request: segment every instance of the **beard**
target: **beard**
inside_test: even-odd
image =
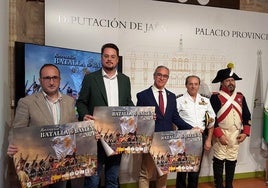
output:
[[[114,64],[107,62],[108,63],[103,63],[102,65],[103,69],[109,72],[115,70],[117,66],[118,65]]]
[[[228,89],[231,93],[232,92],[235,90],[235,85],[231,84],[228,85]]]
[[[112,71],[117,67],[111,66],[113,67],[106,67],[108,66],[104,67],[103,68],[108,71]]]

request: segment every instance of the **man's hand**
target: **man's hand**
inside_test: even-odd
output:
[[[246,139],[247,135],[243,133],[239,134],[237,137],[238,143],[241,143]]]
[[[7,155],[11,157],[13,157],[18,151],[18,147],[13,144],[9,144],[7,151]]]
[[[223,145],[228,145],[228,140],[225,135],[222,135],[219,139],[220,143]]]
[[[153,114],[153,119],[156,120],[157,116],[156,117],[156,113]]]
[[[205,131],[197,126],[195,127],[193,127],[192,130],[200,131],[200,133],[204,133],[202,132]]]
[[[211,141],[210,139],[206,139],[204,146],[204,148],[207,152],[208,151],[210,150],[212,146]]]
[[[88,114],[86,114],[83,119],[85,121],[91,120],[95,120],[96,119],[92,116]]]
[[[101,138],[101,135],[99,131],[95,131],[95,139],[98,140]]]

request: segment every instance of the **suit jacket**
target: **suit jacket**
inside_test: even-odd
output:
[[[17,106],[14,120],[13,125],[15,128],[18,127],[35,126],[50,125],[54,125],[53,117],[52,116],[47,105],[46,101],[42,92],[38,92],[20,99]],[[62,99],[60,102],[60,123],[58,124],[63,124],[72,122],[76,122],[77,120],[75,112],[75,102],[73,98],[69,96],[62,94]]]
[[[153,94],[152,88],[151,87],[139,93],[137,93],[137,106],[155,106],[156,119],[155,124],[155,132],[166,131],[172,131],[173,129],[173,123],[177,126],[179,130],[193,129],[192,128],[192,126],[188,124],[180,118],[179,114],[178,114],[176,102],[176,98],[175,94],[165,89],[167,97],[167,103],[164,116],[163,114],[162,114]]]
[[[108,102],[107,97],[105,86],[102,74],[102,69],[101,69],[97,71],[86,75],[85,76],[82,83],[82,87],[79,94],[79,97],[76,104],[77,105],[77,109],[79,116],[79,120],[83,120],[83,117],[87,114],[93,115],[94,107],[97,106],[108,106]],[[121,73],[118,73],[117,77],[118,83],[119,102],[119,106],[134,106],[134,105],[131,98],[131,93],[130,82],[129,77]]]

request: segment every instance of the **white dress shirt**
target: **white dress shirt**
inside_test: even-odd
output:
[[[104,81],[106,92],[108,102],[108,106],[119,106],[119,98],[118,89],[117,70],[116,72],[112,77],[108,77],[108,76],[102,68],[102,73]]]
[[[204,97],[199,94],[197,94],[195,102],[194,99],[189,95],[188,91],[181,96],[177,98],[177,106],[178,112],[181,118],[186,122],[194,127],[198,127],[204,130],[205,128],[205,113],[208,112],[209,116],[215,120],[215,114],[213,109],[208,98]],[[209,124],[208,128],[214,126],[214,121]]]
[[[60,120],[60,101],[62,100],[62,96],[60,92],[59,93],[59,98],[55,100],[52,101],[49,97],[44,91],[43,93],[44,97],[48,106],[50,112],[53,118],[54,124],[57,125],[59,124]]]
[[[165,108],[166,110],[167,102],[167,94],[165,89],[164,88],[161,90],[157,89],[153,84],[152,88],[153,94],[158,105],[159,107],[159,91],[162,91],[163,98],[164,104],[164,111],[166,111]]]

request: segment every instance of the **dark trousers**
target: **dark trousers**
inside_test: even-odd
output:
[[[178,172],[177,175],[176,184],[176,188],[197,188],[198,186],[198,184],[199,172]],[[188,174],[188,185],[186,182],[187,176]]]
[[[224,163],[225,165],[225,188],[233,188],[233,184],[232,186],[233,181],[236,164],[237,161],[221,160],[215,157],[213,159],[213,166],[214,180],[215,188],[224,188],[223,183],[223,175]]]
[[[67,182],[65,181],[63,182],[58,182],[54,184],[49,185],[48,188],[66,188],[66,186]]]
[[[84,188],[96,188],[100,187],[100,177],[102,174],[103,169],[103,165],[104,165],[105,173],[105,187],[108,188],[118,188],[119,186],[119,174],[121,158],[122,155],[121,154],[117,155],[113,155],[109,157],[106,154],[102,145],[100,141],[98,141],[97,144],[98,144],[97,151],[97,158],[98,162],[97,167],[97,171],[98,175],[96,176],[85,177],[84,186]]]

